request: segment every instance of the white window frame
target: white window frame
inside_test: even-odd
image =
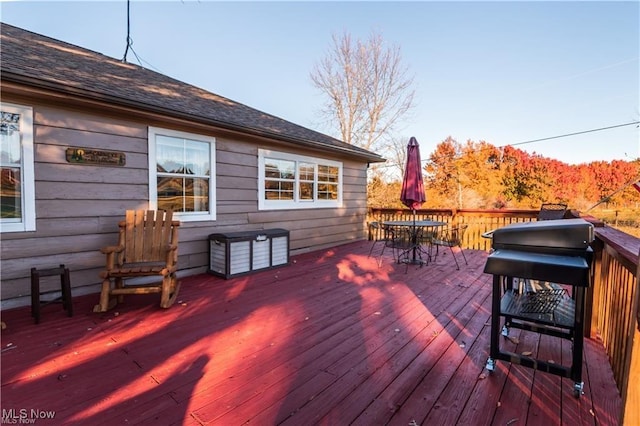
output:
[[[8,103],[0,103],[0,109],[3,111],[21,115],[19,124],[20,128],[21,156],[21,201],[22,217],[20,221],[8,221],[0,219],[0,233],[36,231],[35,189],[35,178],[33,128],[33,109],[30,107]]]
[[[319,158],[288,153],[262,149],[258,149],[258,206],[259,210],[308,209],[313,208],[337,208],[342,207],[343,199],[343,165],[341,162]],[[294,195],[293,200],[267,200],[265,193],[265,158],[270,158],[295,162],[295,174]],[[324,165],[338,168],[338,195],[337,200],[325,200],[317,198],[318,184],[318,165]],[[315,165],[314,180],[314,195],[313,200],[299,199],[299,185],[300,181],[298,163],[306,163]]]
[[[216,141],[213,137],[173,130],[154,127],[148,127],[148,152],[149,174],[149,201],[150,209],[158,209],[157,190],[156,136],[160,135],[163,136],[186,139],[209,143],[210,147],[210,158],[209,195],[208,193],[209,205],[209,212],[174,212],[175,219],[185,222],[208,221],[216,220]]]

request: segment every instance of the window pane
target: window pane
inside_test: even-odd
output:
[[[22,219],[22,206],[21,161],[22,161],[20,131],[19,123],[21,115],[7,112],[1,112],[0,129],[0,165],[6,167],[0,167],[1,178],[0,201],[0,210],[1,218],[5,219],[9,222],[20,222]]]
[[[337,167],[318,165],[318,180],[326,182],[338,182],[338,169]]]
[[[314,166],[313,164],[305,163],[300,163],[299,166],[299,179],[302,180],[313,181],[314,179]]]
[[[184,143],[182,139],[158,135],[156,138],[156,152],[157,172],[183,173],[184,167]]]
[[[185,152],[186,162],[186,173],[201,176],[208,176],[210,172],[209,160],[210,156],[210,144],[208,143],[189,140],[185,140],[186,146]]]
[[[274,159],[265,159],[265,177],[268,178],[295,179],[295,162],[291,161],[280,160]]]
[[[158,209],[163,210],[172,210],[178,212],[183,212],[184,210],[183,204],[184,182],[184,178],[164,177],[157,177],[157,193],[158,191],[157,199]]]
[[[300,192],[299,196],[301,200],[312,200],[313,198],[314,188],[314,184],[312,183],[300,183]]]
[[[209,195],[208,179],[194,178],[196,179],[187,178],[185,181],[185,211],[192,212],[205,212],[209,210],[209,204],[208,193]]]
[[[21,187],[20,168],[8,168],[2,167],[0,170],[1,179],[0,200],[1,219],[22,219],[21,204]]]
[[[338,196],[338,186],[333,184],[318,184],[318,199],[325,200],[337,200]]]
[[[20,128],[19,122],[20,120],[20,114],[17,113],[13,113],[5,111],[0,111],[0,133],[10,135],[14,132],[19,132]]]
[[[293,200],[293,182],[289,181],[265,181],[265,193],[266,199],[273,200]]]
[[[0,163],[4,165],[9,164],[20,165],[22,157],[21,152],[21,147],[19,125],[20,115],[6,112],[1,112],[0,131]]]

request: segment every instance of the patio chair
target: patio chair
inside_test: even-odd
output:
[[[437,238],[439,234],[436,228],[432,227],[427,228],[420,228],[417,233],[416,238],[416,243],[421,257],[423,253],[427,256],[427,261],[429,262],[434,258],[433,251],[433,241]]]
[[[563,219],[567,209],[567,204],[557,203],[543,203],[540,209],[537,220],[539,221],[546,220],[552,220]]]
[[[378,224],[382,232],[383,239],[380,241],[384,243],[378,259],[378,266],[380,267],[382,263],[382,258],[386,249],[391,248],[394,262],[400,263],[401,258],[404,256],[408,256],[409,251],[412,246],[410,238],[410,234],[405,227],[395,226],[390,226],[382,224]]]
[[[373,221],[368,223],[368,239],[372,241],[372,242],[368,256],[370,258],[376,245],[380,244],[384,244],[384,240],[381,236],[382,226],[379,222]]]
[[[173,211],[127,210],[125,220],[119,222],[119,241],[117,246],[110,246],[100,249],[106,256],[106,269],[99,274],[103,280],[99,304],[94,307],[94,312],[105,312],[123,300],[123,295],[138,294],[160,293],[160,307],[169,308],[174,302],[179,291],[179,282],[176,275],[177,268],[178,228],[181,222],[173,221]],[[162,281],[154,283],[147,283],[148,277],[158,277]],[[124,285],[124,280],[136,278],[138,283]],[[144,284],[140,278],[146,278]]]
[[[445,247],[449,247],[456,265],[456,269],[459,270],[459,265],[454,252],[453,247],[459,247],[461,253],[466,264],[468,265],[468,263],[462,247],[462,240],[465,232],[468,227],[467,223],[462,225],[453,226],[443,230],[431,239],[431,244],[436,250],[436,258],[440,246]]]

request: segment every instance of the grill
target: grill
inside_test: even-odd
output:
[[[485,265],[484,272],[493,275],[490,357],[485,367],[491,372],[496,369],[496,361],[501,360],[572,379],[574,383],[573,393],[577,398],[583,393],[582,370],[585,300],[585,291],[590,285],[592,253],[590,246],[594,239],[592,225],[581,219],[564,219],[514,224],[492,231],[492,251]],[[571,365],[560,365],[552,361],[537,359],[532,355],[519,354],[502,349],[500,335],[507,338],[512,328],[536,332],[573,341]]]

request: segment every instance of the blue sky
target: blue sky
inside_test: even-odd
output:
[[[312,86],[309,75],[314,65],[328,52],[332,34],[347,31],[354,37],[366,39],[373,29],[380,32],[387,42],[401,47],[403,61],[415,78],[416,108],[397,134],[399,138],[417,137],[424,159],[448,135],[461,142],[482,140],[500,146],[640,121],[640,2],[289,2],[133,1],[131,5],[131,33],[134,51],[146,67],[312,129],[331,133],[321,126],[317,114],[323,102],[322,95]],[[125,50],[126,28],[126,0],[106,2],[17,1],[0,3],[1,21],[121,59]],[[640,127],[630,126],[517,146],[522,149],[573,164],[601,160],[640,158]],[[139,63],[134,53],[128,52],[128,62]]]

